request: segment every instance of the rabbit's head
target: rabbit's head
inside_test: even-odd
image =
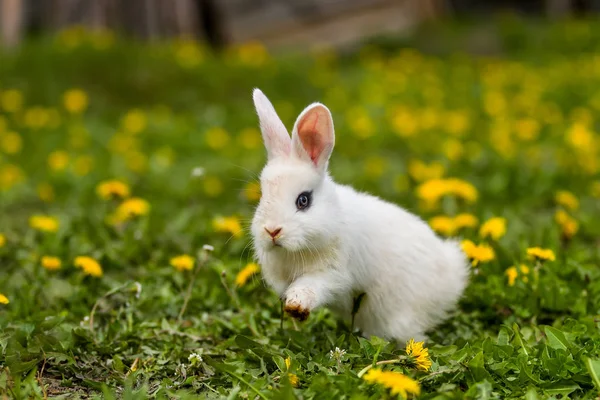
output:
[[[286,251],[293,252],[305,250],[309,252],[330,244],[337,234],[336,225],[338,208],[335,187],[327,172],[328,161],[334,146],[334,129],[332,117],[327,107],[318,103],[311,104],[300,114],[295,123],[291,137],[268,99],[258,88],[252,93],[268,157],[268,161],[260,176],[261,190],[261,198],[252,223],[252,232],[256,248],[263,251]]]

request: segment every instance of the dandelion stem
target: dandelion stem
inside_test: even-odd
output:
[[[191,296],[195,281],[198,274],[204,264],[204,261],[208,258],[202,258],[198,257],[197,264],[189,284],[186,293],[182,307],[178,316],[178,321],[181,322]]]
[[[379,361],[374,364],[369,365],[362,369],[357,375],[360,378],[369,370],[375,366],[400,363],[403,360],[399,358],[398,359],[388,360]]]

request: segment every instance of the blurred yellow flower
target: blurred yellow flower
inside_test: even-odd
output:
[[[390,389],[392,395],[399,395],[406,399],[409,394],[417,396],[420,394],[420,387],[418,382],[403,374],[398,372],[388,371],[383,371],[377,368],[371,368],[363,377],[363,379],[368,382],[374,384],[376,383]]]
[[[108,200],[114,198],[126,198],[130,196],[130,190],[129,186],[125,183],[121,181],[117,180],[107,180],[99,183],[96,187],[96,192],[101,199]]]
[[[579,207],[579,201],[577,197],[572,193],[568,191],[564,190],[560,190],[555,193],[555,202],[559,205],[563,206],[569,210],[577,210]]]
[[[485,263],[491,261],[495,259],[495,254],[494,250],[490,246],[483,244],[475,245],[472,241],[468,240],[462,240],[461,245],[462,249],[469,259],[470,259],[473,266],[476,266],[480,263]]]
[[[545,249],[538,247],[534,247],[532,248],[528,248],[527,251],[527,255],[530,259],[542,261],[555,261],[555,256],[554,252],[550,249]]]
[[[69,113],[74,114],[79,114],[85,111],[88,105],[88,96],[84,90],[76,88],[66,91],[63,95],[63,104],[65,108]]]
[[[564,239],[569,239],[573,237],[577,232],[579,228],[578,222],[566,212],[563,210],[558,210],[555,214],[554,218],[557,223],[561,228],[561,234]]]
[[[525,119],[520,119],[515,122],[515,130],[516,136],[520,139],[524,141],[531,141],[535,140],[538,136],[540,128],[540,125],[538,121],[532,118],[523,118]]]
[[[148,162],[147,158],[145,154],[139,151],[131,151],[125,155],[125,159],[127,167],[132,171],[137,173],[141,173],[145,171],[147,167]]]
[[[133,197],[123,201],[116,209],[116,216],[118,221],[124,221],[135,217],[147,215],[150,210],[150,206],[149,202],[141,198],[137,197]]]
[[[185,254],[171,258],[170,261],[170,265],[179,271],[190,270],[192,270],[194,266],[195,262],[194,258],[189,255]]]
[[[0,134],[0,148],[7,154],[16,154],[20,152],[22,148],[22,141],[21,136],[14,132],[8,132],[4,134]]]
[[[428,349],[424,347],[424,341],[416,342],[411,338],[407,343],[406,348],[406,352],[408,356],[413,357],[418,370],[427,371],[431,368],[432,363],[429,357]]]
[[[4,295],[0,293],[0,304],[9,304],[10,302],[8,298]]]
[[[43,256],[41,259],[41,263],[42,267],[48,270],[52,271],[57,270],[61,268],[61,261],[58,257],[48,256]]]
[[[103,275],[103,271],[101,265],[94,259],[88,256],[77,256],[74,261],[75,266],[82,269],[85,274],[95,277],[100,277]]]
[[[251,276],[259,272],[260,271],[260,267],[255,263],[248,263],[242,270],[238,272],[235,282],[238,287],[243,287],[247,282]]]
[[[600,198],[600,180],[592,182],[590,190],[591,195],[597,198]]]
[[[6,112],[13,113],[18,111],[22,109],[23,103],[23,96],[22,92],[16,89],[8,89],[10,90],[0,91],[0,105]]]
[[[200,46],[197,41],[191,40],[182,40],[176,44],[175,50],[175,54],[176,60],[181,67],[188,68],[192,68],[196,67],[201,64],[204,58],[204,54]]]
[[[465,152],[463,144],[459,140],[455,139],[447,139],[442,145],[443,154],[451,161],[457,161],[462,158]]]
[[[257,67],[261,66],[268,60],[269,56],[268,52],[265,46],[259,41],[250,41],[237,47],[237,56],[241,63],[245,64],[250,66]]]
[[[204,179],[204,183],[203,185],[205,193],[210,197],[217,197],[222,193],[223,189],[223,184],[219,178],[213,176],[209,176]]]
[[[251,150],[258,148],[261,144],[261,134],[257,129],[253,128],[246,128],[240,132],[239,141],[244,148]]]
[[[39,129],[48,126],[51,118],[50,112],[46,109],[42,107],[32,107],[25,111],[24,120],[24,125],[32,129]]]
[[[25,180],[25,176],[22,170],[18,166],[10,164],[7,164],[0,166],[0,190],[9,190],[15,185]]]
[[[75,174],[79,176],[84,176],[90,173],[93,167],[94,161],[93,157],[88,155],[83,155],[76,158],[73,163],[73,169]]]
[[[412,179],[413,179],[417,182],[421,182],[434,179],[440,179],[444,175],[445,169],[443,165],[439,162],[435,161],[430,163],[429,165],[422,161],[417,159],[413,159],[408,164],[408,172]]]
[[[55,193],[53,187],[48,183],[40,183],[37,187],[37,192],[38,196],[42,201],[47,202],[51,202],[53,201],[55,197]]]
[[[349,128],[353,133],[357,137],[361,139],[366,139],[373,136],[375,133],[375,126],[373,120],[365,109],[361,107],[353,107],[347,111],[346,116],[346,120]]]
[[[205,137],[207,145],[212,149],[217,150],[222,149],[229,143],[230,139],[229,135],[223,128],[219,127],[214,127],[205,132]]]
[[[416,188],[417,196],[421,199],[429,203],[434,203],[446,195],[452,195],[461,198],[470,203],[476,202],[478,195],[477,189],[471,183],[455,178],[448,178],[446,179],[431,179],[421,184]]]
[[[57,218],[49,216],[43,215],[35,215],[30,217],[29,222],[30,227],[36,230],[44,232],[56,232],[59,227],[59,222]]]
[[[410,137],[416,134],[419,130],[419,122],[414,113],[404,108],[397,108],[392,117],[391,124],[393,131],[400,137],[405,138]]]
[[[365,174],[369,177],[373,179],[377,179],[381,177],[385,171],[387,166],[385,159],[380,156],[371,156],[365,160],[364,168],[365,170]]]
[[[506,234],[506,219],[501,217],[493,217],[483,223],[480,229],[479,233],[482,238],[490,238],[497,241]]]
[[[518,272],[516,267],[512,266],[513,267],[509,267],[505,272],[507,276],[508,280],[508,285],[510,286],[514,286],[516,279],[518,275]]]
[[[469,129],[470,125],[469,114],[465,111],[458,111],[451,111],[446,113],[446,119],[443,124],[448,132],[456,136],[461,136]]]
[[[6,243],[6,239],[5,235],[0,233],[0,248],[4,247]]]
[[[466,213],[462,213],[455,216],[453,220],[454,226],[457,231],[466,228],[473,228],[477,227],[478,223],[479,223],[478,218],[471,214]]]
[[[60,171],[64,170],[68,166],[69,160],[69,155],[66,151],[58,150],[51,153],[48,157],[48,165],[52,171]]]
[[[244,195],[246,199],[252,202],[255,202],[260,200],[261,196],[261,191],[260,184],[257,182],[254,181],[247,183],[244,189]]]
[[[429,224],[434,231],[441,234],[445,236],[452,236],[455,232],[455,228],[454,221],[451,217],[442,215],[431,218],[429,221]]]
[[[589,128],[584,124],[580,123],[576,123],[571,126],[567,132],[566,138],[568,144],[575,149],[580,151],[585,152],[592,148],[593,148],[594,138],[595,133],[589,130]]]
[[[241,226],[240,222],[238,218],[234,216],[228,217],[217,217],[213,219],[212,224],[214,230],[218,232],[227,232],[233,235],[234,237],[239,238],[243,236],[243,230]]]
[[[290,383],[292,386],[297,387],[299,383],[299,378],[295,374],[288,372],[288,376]],[[290,371],[289,370],[291,366],[291,357],[288,356],[285,360],[285,364],[288,371]]]
[[[122,122],[122,126],[125,132],[132,134],[137,134],[142,132],[146,128],[147,122],[147,118],[145,113],[140,109],[132,109],[124,116]]]

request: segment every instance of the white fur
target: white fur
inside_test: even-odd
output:
[[[353,298],[363,292],[367,293],[355,318],[356,325],[366,336],[373,335],[396,340],[423,339],[426,332],[444,319],[460,298],[468,281],[469,269],[466,259],[457,242],[442,240],[418,217],[397,206],[371,195],[355,191],[350,187],[335,183],[327,173],[327,163],[334,144],[334,129],[330,112],[323,104],[313,103],[301,113],[294,127],[291,138],[269,101],[260,90],[254,89],[254,99],[268,155],[268,161],[260,176],[262,195],[252,223],[255,250],[265,281],[286,301],[286,309],[298,308],[308,312],[325,305],[349,319],[351,315]],[[313,203],[307,210],[298,211],[295,202],[301,192],[313,190]],[[265,229],[282,229],[275,243]]]

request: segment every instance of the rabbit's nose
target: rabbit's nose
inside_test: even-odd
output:
[[[272,239],[274,239],[280,234],[282,229],[281,227],[277,228],[271,230],[266,227],[265,226],[265,231],[270,235]]]

